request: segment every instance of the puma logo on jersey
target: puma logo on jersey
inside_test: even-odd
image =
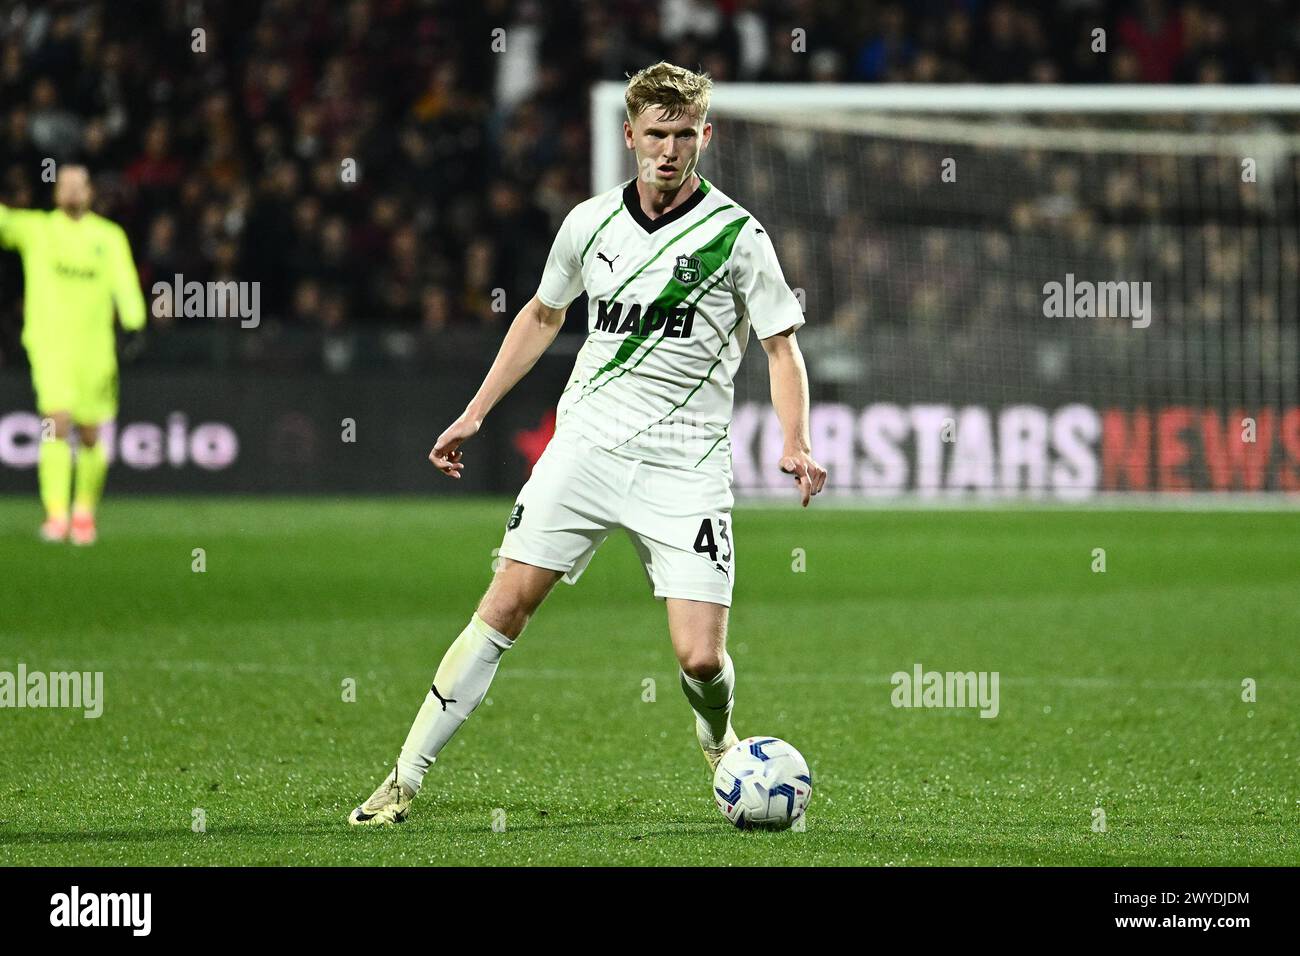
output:
[[[597,258],[607,263],[612,274],[615,261],[622,256],[620,254],[616,254],[614,259],[609,259],[601,252],[597,252]]]
[[[639,304],[631,305],[625,312],[625,303],[611,303],[598,299],[598,311],[594,330],[611,332],[617,334],[635,334],[645,338],[662,329],[661,336],[667,338],[691,338],[695,306],[683,306],[669,310],[653,305],[644,308]]]

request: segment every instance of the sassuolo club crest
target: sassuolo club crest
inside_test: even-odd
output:
[[[701,264],[698,257],[683,255],[679,255],[676,259],[676,265],[673,272],[674,278],[679,282],[686,285],[696,284],[700,280],[701,274]]]

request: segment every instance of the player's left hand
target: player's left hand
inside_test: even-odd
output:
[[[807,508],[813,495],[820,493],[827,479],[827,471],[806,452],[798,451],[783,456],[780,462],[780,470],[794,476],[802,497],[802,506]]]
[[[121,357],[124,364],[130,364],[139,358],[145,347],[145,334],[143,330],[135,330],[124,333],[122,341]]]

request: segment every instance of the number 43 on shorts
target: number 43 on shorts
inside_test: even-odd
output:
[[[733,551],[728,532],[728,520],[724,518],[706,518],[702,520],[693,545],[694,549],[697,553],[707,554],[717,569],[728,575]],[[717,527],[715,536],[715,523]]]

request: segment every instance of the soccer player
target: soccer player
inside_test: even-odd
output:
[[[38,464],[39,488],[46,516],[39,532],[46,541],[57,542],[69,537],[75,545],[90,545],[96,540],[95,511],[103,491],[108,465],[105,449],[99,439],[100,426],[116,417],[118,381],[113,322],[114,305],[124,330],[138,331],[145,325],[146,307],[127,238],[120,226],[90,211],[93,192],[88,170],[82,165],[62,165],[56,177],[54,210],[16,210],[0,205],[0,246],[16,250],[23,259],[25,308],[22,340],[29,358],[38,411],[43,420]],[[76,495],[72,497],[74,466],[69,434],[75,424],[79,440],[75,466]]]
[[[738,738],[731,725],[735,672],[725,644],[736,557],[729,439],[734,377],[753,329],[768,355],[773,402],[785,437],[779,468],[792,476],[804,506],[823,488],[827,472],[810,456],[807,373],[793,333],[804,323],[800,306],[785,281],[768,234],[750,214],[695,171],[713,133],[707,118],[711,85],[709,77],[661,62],[631,77],[626,92],[625,145],[636,153],[638,177],[580,204],[568,214],[555,239],[536,295],[516,317],[483,384],[462,415],[442,433],[428,457],[443,474],[458,479],[465,466],[461,445],[477,433],[486,415],[533,365],[559,332],[568,305],[584,290],[588,293],[588,335],[558,406],[556,430],[507,518],[499,567],[468,625],[448,648],[390,775],[348,819],[355,826],[400,823],[442,748],[483,699],[499,663],[559,578],[574,585],[611,529],[625,528],[641,558],[655,597],[665,600],[671,641],[680,665],[680,683],[695,714],[696,735],[711,770]]]

